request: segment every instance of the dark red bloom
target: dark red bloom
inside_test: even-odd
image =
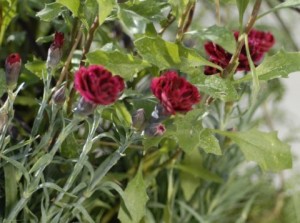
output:
[[[62,49],[64,41],[64,34],[59,32],[56,32],[55,34],[53,43],[50,46],[48,50],[47,63],[47,67],[52,68],[56,67],[60,61],[62,56]]]
[[[75,89],[89,102],[96,104],[107,105],[115,102],[123,91],[125,87],[124,81],[119,75],[112,76],[112,73],[101,66],[97,65],[92,65],[87,68],[82,67],[76,72],[75,77]]]
[[[250,53],[253,62],[255,66],[258,66],[262,59],[265,53],[274,45],[275,41],[274,37],[271,33],[255,30],[254,29],[249,32],[248,37],[248,41]],[[214,63],[222,67],[222,68],[226,68],[232,56],[233,55],[223,49],[223,48],[216,44],[211,42],[207,42],[204,46],[206,52],[209,56],[209,60]],[[241,50],[239,57],[239,64],[236,71],[250,71],[250,66],[247,57],[245,46]],[[204,73],[208,75],[213,74],[219,71],[215,68],[207,66],[206,65]],[[234,32],[234,36],[237,41],[240,32]]]
[[[22,62],[20,55],[17,53],[12,53],[14,54],[10,54],[6,59],[5,63],[6,77],[6,81],[8,86],[15,86],[17,83],[21,68]]]
[[[177,112],[187,112],[191,110],[193,105],[200,101],[200,95],[196,87],[187,81],[183,78],[178,76],[177,72],[173,71],[166,71],[161,77],[153,78],[151,85],[151,90],[153,93],[160,101],[167,113],[174,114]]]

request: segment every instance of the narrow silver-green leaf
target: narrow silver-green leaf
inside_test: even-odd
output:
[[[269,133],[262,132],[254,129],[248,131],[242,132],[227,132],[223,131],[215,130],[214,131],[220,134],[231,138],[234,142],[238,144],[246,159],[248,160],[255,161],[263,170],[278,171],[292,167],[292,157],[289,145],[279,140],[277,136],[277,132],[273,132]]]
[[[287,0],[282,3],[277,5],[273,8],[266,12],[265,12],[258,16],[258,19],[270,13],[278,10],[283,8],[287,8],[294,7],[300,5],[300,0]]]

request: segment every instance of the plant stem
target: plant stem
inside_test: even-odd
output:
[[[66,61],[65,62],[61,73],[59,79],[56,84],[55,91],[58,88],[65,79],[68,72],[71,61],[73,57],[74,52],[76,49],[81,39],[82,35],[81,27],[78,31],[77,35],[75,39],[75,41],[71,49]]]
[[[66,192],[67,191],[71,188],[78,175],[82,170],[86,161],[88,158],[88,154],[90,151],[92,147],[93,138],[98,127],[101,119],[101,117],[97,110],[96,110],[93,123],[91,128],[88,134],[88,136],[84,145],[82,151],[78,160],[75,165],[73,170],[66,183],[64,186],[63,190]],[[56,199],[55,202],[57,202],[61,200],[63,198],[64,194],[65,193],[61,192]]]
[[[37,133],[39,129],[41,122],[43,118],[44,111],[48,103],[48,100],[50,96],[51,92],[50,87],[52,75],[52,69],[47,69],[47,73],[45,78],[43,78],[44,84],[44,89],[42,102],[39,108],[38,112],[34,121],[33,126],[31,132],[31,136],[35,136]]]
[[[256,20],[261,4],[262,0],[256,0],[250,17],[246,26],[244,30],[244,33],[240,33],[237,44],[236,50],[231,59],[229,63],[225,69],[224,68],[223,75],[221,75],[225,78],[231,77],[235,70],[238,65],[238,61],[240,53],[244,45],[244,43],[245,35],[249,35],[248,34],[252,28]]]
[[[194,11],[195,5],[197,3],[193,2],[189,2],[187,5],[187,6],[179,21],[178,27],[178,31],[176,37],[176,42],[181,42],[183,38],[184,34],[188,29],[191,23]]]

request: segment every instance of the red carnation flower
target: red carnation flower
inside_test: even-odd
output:
[[[62,49],[64,41],[64,34],[59,32],[56,32],[55,34],[53,43],[51,44],[49,49],[48,50],[47,63],[47,67],[52,68],[52,69],[57,66],[61,59],[62,55]]]
[[[6,78],[7,85],[10,87],[14,87],[17,83],[21,68],[22,61],[20,56],[18,53],[14,53],[12,54],[11,54],[7,57],[5,62]]]
[[[125,89],[124,80],[118,75],[112,77],[112,73],[101,66],[97,65],[92,65],[87,68],[82,67],[76,72],[75,77],[75,88],[84,98],[86,100],[91,103],[97,104],[106,105],[113,103],[117,100],[121,93]]]
[[[258,66],[262,59],[265,53],[274,45],[275,41],[274,37],[271,33],[255,30],[251,30],[248,35],[248,41],[250,53],[252,59],[255,66]],[[214,63],[222,67],[222,68],[226,68],[233,54],[231,54],[218,45],[211,42],[207,42],[204,46],[206,52],[209,56],[209,60]],[[236,71],[250,71],[250,66],[247,57],[245,46],[241,50],[239,57],[239,64]],[[204,72],[207,76],[218,72],[217,68],[206,66]],[[240,32],[234,32],[234,36],[237,41]]]
[[[177,112],[187,112],[191,110],[193,105],[200,101],[200,95],[196,87],[187,81],[183,78],[178,76],[177,72],[173,71],[167,71],[160,77],[153,79],[151,85],[151,90],[155,96],[159,99],[164,108],[167,113],[174,114]]]

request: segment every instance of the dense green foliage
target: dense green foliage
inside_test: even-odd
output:
[[[292,43],[284,40],[291,37],[281,31],[281,27],[264,25],[265,15],[281,10],[286,13],[293,12],[298,19],[300,0],[275,1],[263,1],[261,7],[256,7],[262,1],[238,0],[203,1],[199,0],[43,0],[0,0],[0,94],[1,98],[0,123],[0,222],[95,222],[154,223],[158,222],[203,223],[226,222],[285,223],[300,222],[298,211],[300,195],[295,189],[297,177],[285,181],[279,172],[292,167],[292,155],[288,143],[279,139],[270,122],[272,118],[266,108],[280,100],[283,94],[283,86],[278,78],[286,77],[292,72],[300,70],[300,54]],[[161,136],[146,136],[132,127],[132,114],[138,109],[143,108],[148,122],[157,102],[149,90],[150,79],[169,69],[175,69],[198,88],[202,98],[192,111],[171,116],[163,122],[167,131]],[[126,90],[117,102],[108,106],[98,106],[92,115],[83,117],[73,113],[80,96],[73,88],[74,73],[78,68],[90,64],[101,64],[113,73],[121,76],[126,82]],[[247,28],[255,27],[258,19],[262,28],[275,32],[277,43],[256,68],[250,60],[251,71],[235,74],[236,60],[224,69],[208,60],[204,52],[203,44],[208,41],[215,42],[232,54],[239,53],[239,47],[247,43]],[[16,91],[6,88],[5,77],[5,58],[12,52],[17,52],[22,56],[23,66]],[[62,61],[54,70],[46,69],[47,52],[56,30],[65,34]],[[55,104],[51,98],[53,94],[63,84],[67,98],[62,105]],[[216,67],[223,75],[204,76],[204,66]],[[239,30],[242,34],[237,42],[231,30]],[[273,177],[280,180],[280,185],[275,185]],[[262,131],[260,127],[267,127],[269,132]],[[282,22],[280,15],[275,15]]]

